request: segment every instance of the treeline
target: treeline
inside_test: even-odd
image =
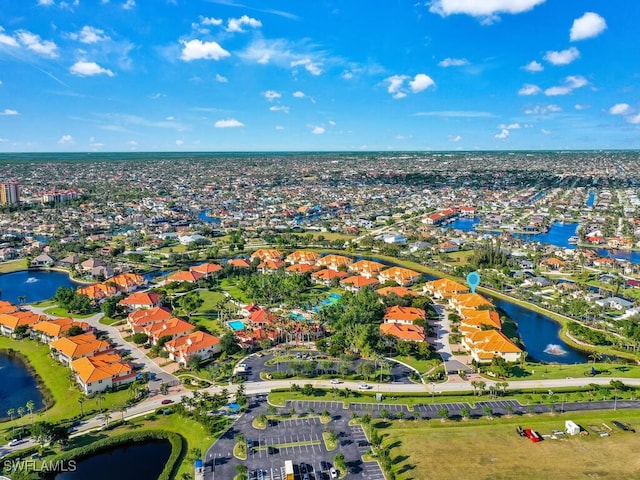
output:
[[[604,346],[612,345],[612,343],[608,336],[604,333],[584,326],[576,322],[571,321],[567,323],[567,329],[570,334],[593,345]]]

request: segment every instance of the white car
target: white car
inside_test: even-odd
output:
[[[332,384],[339,384],[342,382],[338,379],[333,379],[329,382]]]
[[[8,447],[12,447],[17,445],[21,442],[17,439],[13,439],[8,443]]]
[[[337,479],[338,477],[338,475],[336,469],[333,467],[331,467],[330,470],[330,475],[332,479]]]
[[[373,388],[369,385],[364,383],[362,383],[358,385],[358,389],[363,390],[367,390]]]

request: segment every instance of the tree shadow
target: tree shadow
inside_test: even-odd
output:
[[[385,421],[377,421],[373,426],[376,428],[380,429],[384,429],[389,428],[392,424],[391,422]]]

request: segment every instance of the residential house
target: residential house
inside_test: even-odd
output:
[[[250,262],[245,259],[239,258],[241,259],[232,259],[228,260],[227,264],[233,266],[231,267],[240,268],[250,268],[251,266],[251,262]]]
[[[446,241],[435,245],[434,249],[435,248],[442,253],[450,253],[459,251],[460,247],[459,245],[450,241]]]
[[[633,303],[625,299],[613,296],[615,297],[608,297],[599,299],[595,301],[595,304],[601,307],[608,309],[613,309],[621,311],[625,311],[633,307]]]
[[[24,326],[31,327],[40,321],[48,319],[45,315],[40,315],[30,311],[17,310],[11,313],[0,314],[0,334],[11,337],[19,326]]]
[[[241,314],[246,317],[250,316],[253,313],[262,309],[257,305],[253,303],[246,305],[241,308]]]
[[[353,292],[357,292],[363,288],[372,288],[379,284],[378,280],[375,278],[369,278],[359,275],[355,275],[344,278],[340,282],[341,286],[345,289]]]
[[[296,263],[298,264],[293,264],[285,268],[286,273],[294,274],[292,273],[299,274],[311,273],[316,271],[317,267],[315,265],[311,265],[303,263]]]
[[[176,317],[173,317],[166,320],[145,326],[142,331],[147,334],[152,344],[156,344],[160,338],[167,336],[172,340],[191,333],[194,329],[194,325]]]
[[[550,270],[555,271],[560,271],[564,269],[566,267],[567,263],[564,261],[554,257],[552,257],[541,261],[541,264],[545,266]]]
[[[420,277],[420,273],[406,268],[400,267],[393,267],[386,270],[381,271],[378,277],[380,283],[385,283],[390,281],[394,281],[399,285],[404,286],[412,284],[416,282]]]
[[[395,286],[393,287],[384,287],[377,290],[375,292],[383,296],[387,296],[393,294],[394,294],[400,297],[411,296],[417,296],[420,294],[407,288],[402,286]]]
[[[264,309],[260,308],[249,314],[248,319],[251,323],[255,325],[264,325],[266,324],[271,325],[275,323],[279,318],[279,317],[271,313]]]
[[[77,264],[80,262],[80,257],[76,255],[73,255],[66,257],[58,261],[58,265],[64,268],[72,268]]]
[[[328,254],[318,259],[317,265],[326,267],[331,270],[338,271],[342,267],[346,267],[352,263],[354,263],[352,259],[348,257],[334,254]]]
[[[300,264],[314,266],[320,257],[320,254],[315,252],[299,250],[292,253],[286,257],[286,261],[291,264]]]
[[[94,356],[98,354],[111,352],[113,349],[110,343],[106,341],[100,340],[92,333],[83,334],[71,337],[63,337],[50,343],[49,345],[53,356],[66,365],[70,365],[73,360],[84,357]]]
[[[434,298],[441,299],[448,298],[455,295],[469,292],[469,287],[448,279],[443,278],[437,280],[426,282],[423,288],[423,292],[431,294]]]
[[[82,357],[72,361],[70,366],[76,374],[76,378],[84,393],[88,395],[130,383],[136,380],[136,374],[132,366],[127,362],[123,361],[121,355],[114,353],[107,353],[94,356]]]
[[[153,307],[151,308],[144,308],[130,313],[127,318],[127,322],[129,327],[135,334],[143,331],[145,327],[165,321],[173,317],[172,313],[169,309],[162,307]]]
[[[416,321],[421,320],[426,320],[426,314],[425,310],[419,308],[398,306],[392,306],[385,309],[384,323],[391,323],[412,324]]]
[[[198,355],[201,360],[205,360],[210,358],[221,350],[220,338],[201,331],[197,331],[177,338],[166,343],[164,347],[169,353],[169,357],[176,362],[183,364],[187,364],[193,355]]]
[[[114,296],[118,294],[118,290],[114,285],[102,283],[97,283],[99,284],[90,285],[83,287],[78,288],[77,291],[78,294],[84,295],[94,302],[98,303],[103,301],[107,298]]]
[[[322,270],[317,271],[311,274],[312,279],[317,283],[321,283],[329,287],[334,279],[340,279],[348,277],[348,273],[344,271],[339,271],[327,268]]]
[[[475,361],[479,363],[488,363],[497,357],[502,358],[509,362],[514,362],[519,360],[523,351],[501,332],[497,330],[490,329],[488,330],[482,330],[475,332],[469,333],[462,338],[462,344],[466,350],[468,350]]]
[[[348,270],[364,277],[368,278],[377,277],[383,269],[387,268],[387,266],[381,263],[372,261],[365,260],[361,260],[356,262],[349,265]]]
[[[284,266],[285,262],[278,260],[267,260],[257,265],[257,271],[264,274],[276,272],[279,268]]]
[[[5,314],[17,312],[19,308],[10,302],[6,301],[0,300],[0,314]]]
[[[52,267],[55,263],[55,259],[49,255],[45,253],[38,256],[33,259],[30,264],[30,267]]]
[[[128,296],[120,301],[119,304],[125,308],[130,312],[137,310],[154,308],[159,306],[162,299],[162,297],[159,293],[149,292],[136,292]]]
[[[282,251],[275,249],[259,249],[251,254],[250,259],[252,262],[256,258],[260,259],[263,262],[270,260],[273,261],[277,261],[282,260],[284,255]]]
[[[121,292],[129,293],[143,287],[148,283],[145,277],[141,275],[133,273],[122,273],[112,277],[107,280],[107,283],[111,283],[115,285]]]
[[[457,295],[455,294],[449,297],[449,303],[450,307],[456,310],[460,315],[464,309],[493,308],[493,304],[491,302],[481,295],[476,293],[465,293]]]
[[[164,283],[181,282],[195,283],[202,278],[204,278],[204,274],[194,271],[182,271],[184,270],[175,272],[167,277]]]
[[[463,309],[459,328],[460,332],[464,335],[482,330],[491,329],[501,330],[502,325],[498,312],[491,310],[485,310]]]
[[[423,342],[426,340],[425,332],[423,327],[418,325],[397,323],[383,323],[379,326],[381,335],[388,335],[397,338],[402,341]]]
[[[86,322],[81,322],[75,321],[71,318],[60,318],[56,319],[41,321],[32,326],[31,330],[32,330],[31,336],[36,339],[44,343],[49,343],[68,335],[67,332],[73,327],[80,327],[84,333],[93,331],[93,328]]]
[[[222,268],[220,265],[212,263],[205,263],[190,267],[190,271],[195,272],[202,274],[206,278],[210,278],[216,273],[222,270]]]
[[[105,261],[99,258],[93,258],[84,261],[79,264],[78,269],[82,272],[88,273],[92,271],[95,267],[104,267],[107,265]]]

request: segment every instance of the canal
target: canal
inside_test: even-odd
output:
[[[71,280],[68,273],[55,271],[33,270],[24,270],[21,271],[0,275],[0,299],[8,301],[16,304],[20,303],[20,298],[25,296],[25,302],[29,303],[41,301],[52,298],[55,294],[57,289],[61,286],[75,289],[79,284]]]
[[[26,404],[30,401],[34,401],[34,411],[41,409],[44,405],[42,395],[38,388],[35,380],[24,363],[19,359],[0,352],[0,418],[7,418],[9,408],[14,410],[14,418],[17,418],[17,410],[21,407],[27,412]]]

